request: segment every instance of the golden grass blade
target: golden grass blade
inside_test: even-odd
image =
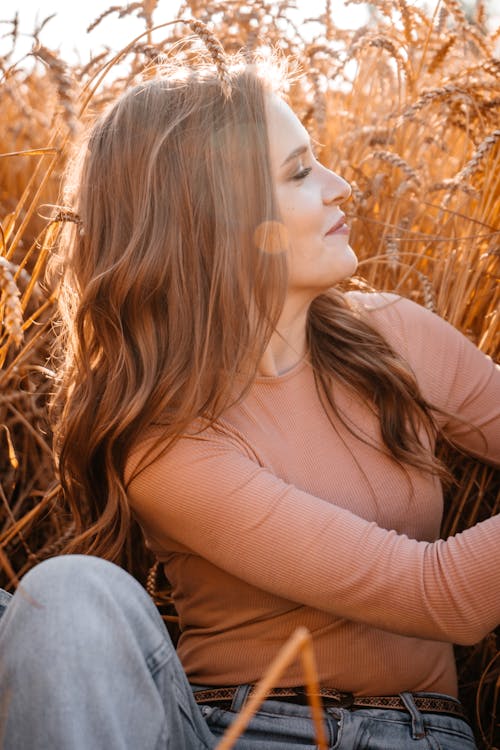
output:
[[[58,154],[58,149],[51,147],[45,147],[43,148],[29,149],[21,151],[17,151],[4,153],[0,153],[0,158],[12,157],[25,156],[35,156],[47,154]]]
[[[35,190],[34,194],[18,229],[6,254],[7,259],[12,258],[21,238],[25,231],[32,216],[36,209],[48,181],[56,165],[56,163],[60,152],[56,151],[46,168],[45,172],[42,176],[40,183]],[[16,219],[20,214],[29,193],[35,183],[41,169],[43,160],[43,155],[42,155],[24,192],[16,208]]]
[[[197,20],[188,21],[188,24],[191,29],[204,43],[210,53],[217,70],[221,82],[224,95],[228,98],[231,92],[231,86],[230,77],[223,47],[217,38],[208,28],[204,23]]]
[[[8,448],[9,461],[12,467],[16,470],[19,468],[19,462],[15,452],[10,433],[8,426],[5,424],[1,425],[5,431]]]
[[[45,495],[44,499],[37,505],[23,515],[16,523],[16,525],[8,528],[0,535],[0,549],[7,546],[12,540],[14,538],[28,529],[31,524],[33,524],[43,511],[45,511],[53,500],[58,491],[56,487],[55,489]]]
[[[187,24],[199,38],[203,40],[213,59],[220,76],[224,92],[227,97],[230,91],[230,80],[224,56],[223,48],[218,39],[203,22],[195,19],[187,19],[179,18],[172,21],[166,22],[147,29],[136,37],[116,54],[96,72],[81,93],[82,102],[79,112],[80,118],[85,111],[98,88],[112,68],[133,49],[144,36],[150,37],[153,32],[178,24]]]
[[[4,569],[7,573],[13,582],[17,585],[19,584],[19,579],[14,569],[11,564],[9,559],[0,546],[0,567]]]
[[[34,288],[38,280],[43,274],[46,263],[57,237],[59,230],[59,225],[52,223],[50,223],[47,229],[44,241],[40,250],[32,273],[29,282],[23,295],[23,309],[26,309],[27,304],[32,294]]]
[[[2,254],[6,254],[7,245],[15,225],[15,217],[14,213],[8,213],[5,217],[2,224],[0,224],[0,237],[2,245],[2,249],[1,250]]]
[[[489,674],[496,662],[500,660],[500,651],[498,651],[493,658],[492,658],[483,671],[478,687],[476,701],[476,720],[482,738],[486,746],[491,747],[495,750],[491,745],[485,733],[481,717],[480,703],[481,695],[486,680],[489,676]],[[500,674],[496,680],[495,689],[495,693],[497,697],[498,695],[500,678]],[[494,724],[492,723],[492,733]],[[493,736],[489,739],[493,740]]]
[[[319,750],[327,750],[326,737],[323,725],[321,703],[319,697],[319,689],[310,633],[306,628],[298,628],[296,630],[282,648],[255,689],[249,700],[237,716],[235,721],[225,733],[215,750],[230,750],[266,697],[270,689],[275,685],[286,668],[300,655],[302,659],[306,679],[307,693],[310,702]]]
[[[469,161],[458,174],[455,179],[458,181],[470,178],[479,168],[482,162],[486,159],[500,139],[500,129],[495,129],[494,131],[488,134],[480,144],[470,160]]]
[[[23,338],[23,316],[22,307],[20,301],[20,292],[14,280],[9,263],[4,257],[0,257],[0,286],[3,296],[3,325],[7,334],[13,341],[17,348],[21,345]]]
[[[57,293],[52,293],[50,297],[28,318],[24,321],[23,326],[23,331],[28,330],[34,322],[35,322],[47,311],[56,303],[57,299]],[[46,368],[42,368],[42,370],[46,375],[53,372]]]
[[[36,348],[40,341],[46,334],[46,326],[41,326],[22,347],[16,355],[5,368],[5,364],[9,351],[9,340],[0,347],[0,389],[8,381],[16,367],[24,360],[28,359],[30,355],[36,356]]]

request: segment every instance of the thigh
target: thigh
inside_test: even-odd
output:
[[[354,711],[332,709],[332,713],[338,719],[339,725],[338,739],[332,750],[477,750],[472,730],[464,720],[452,716],[435,714],[422,714],[423,722],[421,729],[417,734],[410,715],[401,711],[374,709],[366,709]]]
[[[477,750],[477,747],[472,730],[465,720],[453,717],[444,715],[429,714],[426,720],[424,720],[427,734],[435,741],[434,747],[438,750]]]
[[[14,597],[0,597],[0,602],[9,603],[0,623],[0,744],[11,750],[70,748],[77,750],[92,748],[147,750],[212,750],[215,743],[201,715],[159,612],[146,592],[134,578],[112,563],[89,556],[68,556],[43,561],[24,577]]]

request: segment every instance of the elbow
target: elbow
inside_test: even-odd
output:
[[[466,623],[461,623],[461,626],[455,627],[449,632],[447,640],[452,643],[462,646],[474,646],[486,637],[491,632],[492,628],[486,627],[484,623],[471,623],[470,621]]]
[[[456,645],[465,646],[474,646],[486,637],[490,631],[484,632],[479,632],[475,631],[468,633],[462,634],[458,637],[453,640]]]
[[[487,614],[467,606],[447,607],[440,617],[433,616],[431,628],[433,635],[428,631],[428,637],[462,646],[472,646],[483,640],[497,625],[496,617],[490,613]]]

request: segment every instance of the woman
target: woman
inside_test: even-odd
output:
[[[63,276],[66,361],[61,388],[57,443],[62,484],[81,532],[70,550],[117,561],[132,517],[139,519],[148,546],[165,566],[180,618],[179,663],[156,610],[138,584],[117,567],[95,557],[70,556],[47,561],[30,572],[3,616],[0,632],[3,733],[8,748],[213,748],[282,644],[300,624],[312,631],[331,748],[474,748],[474,741],[458,700],[452,643],[476,643],[500,621],[500,522],[497,516],[445,541],[439,540],[444,470],[433,454],[437,433],[485,461],[500,463],[500,374],[493,363],[448,324],[414,304],[393,295],[342,293],[334,288],[357,269],[342,206],[351,193],[347,183],[315,160],[306,130],[256,68],[233,68],[229,97],[217,76],[208,70],[177,71],[127,92],[91,130],[75,192],[81,226],[67,241]],[[308,707],[303,705],[301,666],[292,665],[236,746],[240,748],[310,748],[316,745]]]

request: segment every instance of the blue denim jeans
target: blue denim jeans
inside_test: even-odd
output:
[[[415,707],[411,694],[404,694],[409,713],[395,710],[373,709],[358,709],[354,711],[326,707],[324,716],[328,750],[465,750],[471,750],[476,747],[471,730],[466,722],[451,716],[422,713]],[[288,750],[292,749],[311,750],[316,747],[309,707],[269,700],[264,702],[243,736],[235,746],[238,750]],[[233,721],[236,713],[203,705],[202,710],[205,719],[213,734],[219,738]]]
[[[242,685],[231,712],[210,706],[198,707],[160,615],[147,593],[132,577],[113,564],[93,557],[69,556],[46,560],[27,574],[13,597],[0,591],[0,748],[9,750],[212,750],[236,715],[238,699],[246,693]],[[422,714],[414,707],[411,694],[404,694],[408,711],[325,709],[329,748],[337,750],[471,750],[476,748],[470,728],[463,720],[442,715]],[[317,746],[308,707],[270,700],[265,701],[235,746],[235,750],[312,750]]]

